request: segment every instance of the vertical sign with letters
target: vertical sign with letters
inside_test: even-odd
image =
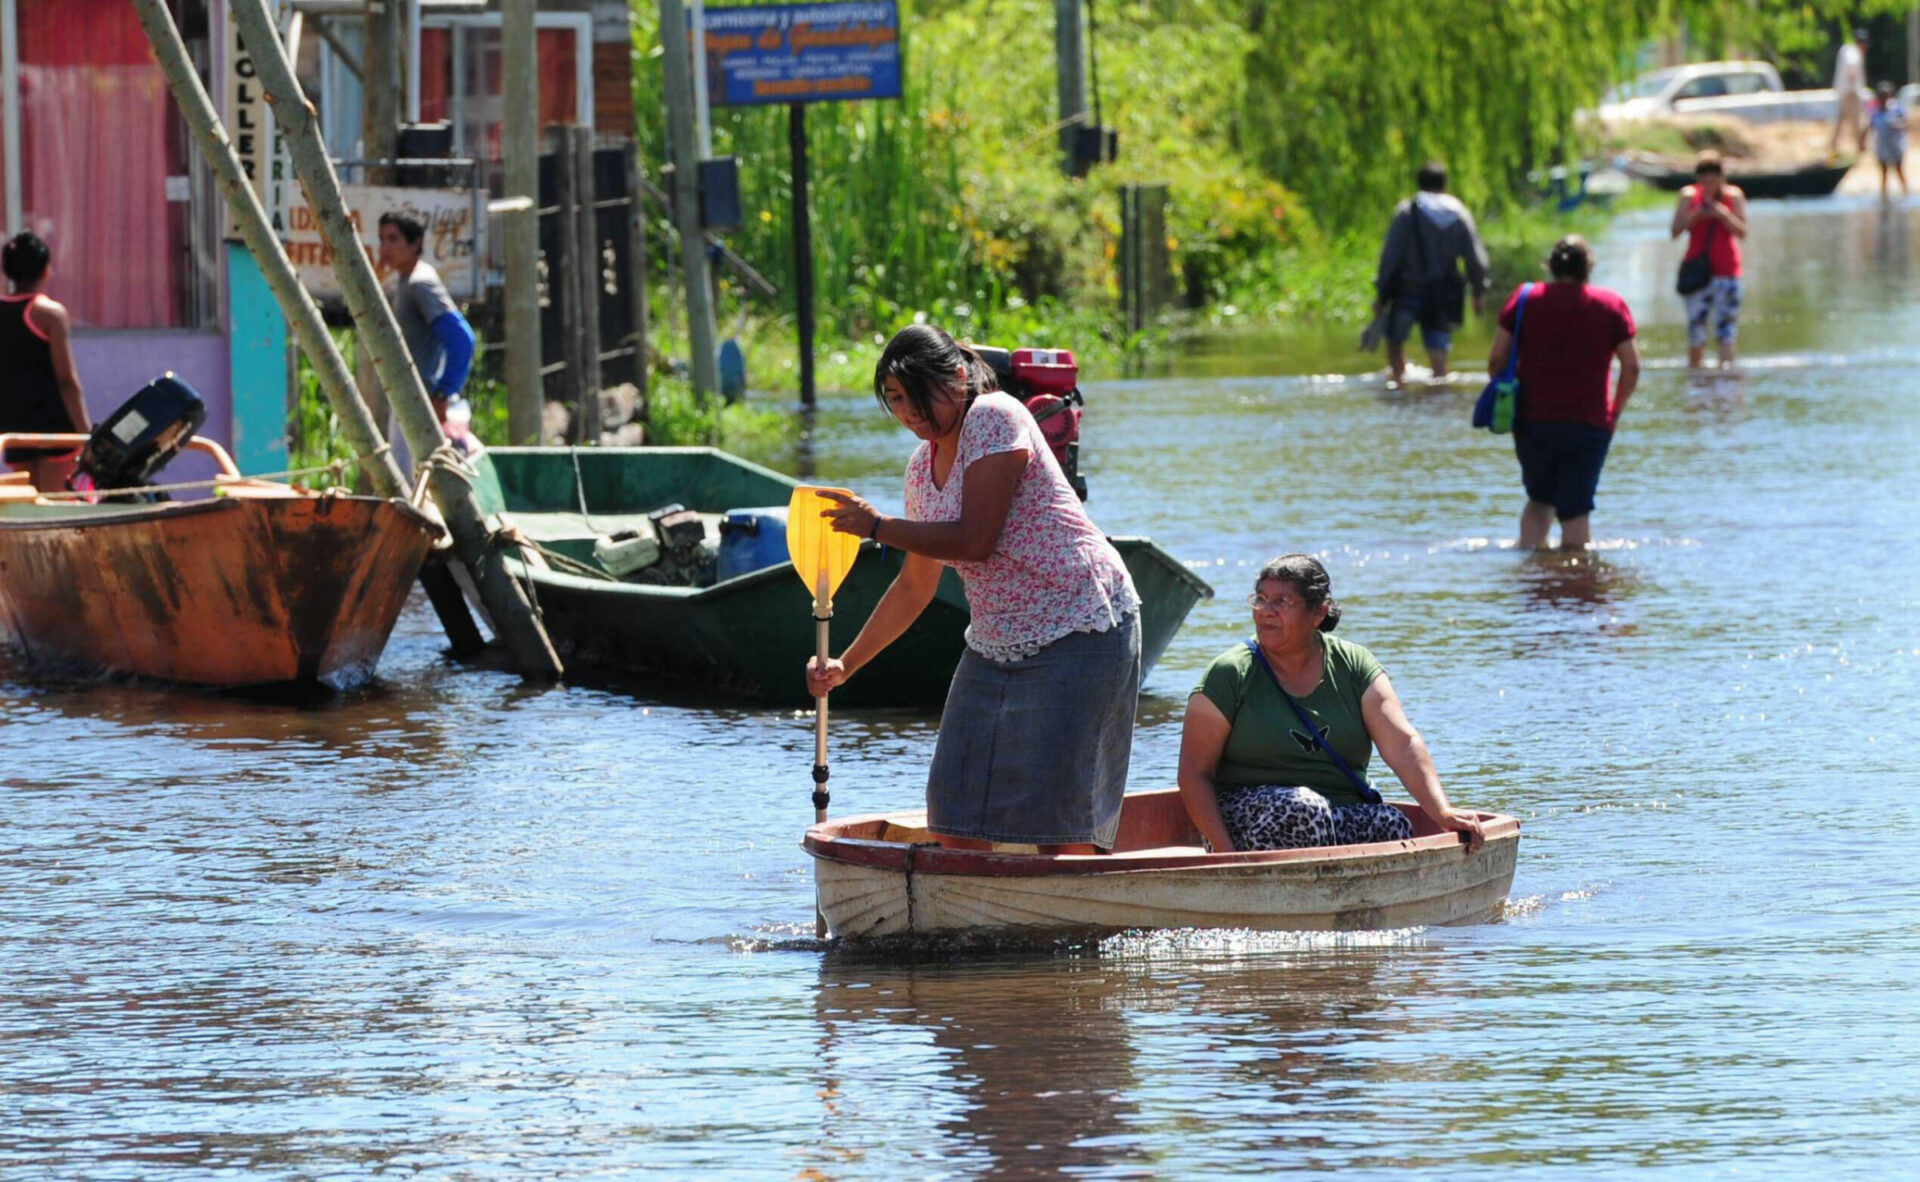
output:
[[[236,156],[266,210],[276,234],[284,234],[288,164],[251,52],[233,22],[227,21],[228,57],[225,122]],[[229,213],[224,237],[237,241],[241,236],[237,220]]]

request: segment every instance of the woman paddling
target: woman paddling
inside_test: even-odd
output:
[[[1485,839],[1479,818],[1451,806],[1420,734],[1407,719],[1391,683],[1370,650],[1329,635],[1342,617],[1323,564],[1307,554],[1287,554],[1266,563],[1249,598],[1256,633],[1253,645],[1242,643],[1216,657],[1189,698],[1178,765],[1178,785],[1191,820],[1214,852],[1331,846],[1402,840],[1413,836],[1411,823],[1401,810],[1380,802],[1364,774],[1374,746],[1435,825],[1462,833],[1475,851]]]
[[[1019,401],[998,391],[990,368],[939,328],[916,324],[894,335],[875,369],[875,395],[899,423],[922,440],[907,464],[904,518],[885,517],[859,496],[834,496],[841,506],[826,513],[834,529],[900,549],[903,567],[851,645],[836,660],[808,662],[808,688],[816,697],[843,683],[905,631],[933,599],[943,566],[952,566],[963,580],[971,614],[964,654],[951,683],[927,784],[928,828],[947,846],[982,849],[994,842],[1037,844],[1047,853],[1085,853],[1113,849],[1126,782],[1140,675],[1139,599],[1121,556],[1087,517],[1032,416]]]
[[[71,350],[69,317],[66,308],[39,291],[51,272],[49,248],[37,235],[28,230],[17,235],[0,248],[0,267],[10,282],[10,294],[0,297],[0,432],[53,434],[87,433],[92,430]],[[75,464],[78,449],[7,447],[2,458],[12,469],[29,471],[35,487],[47,492],[64,490]]]

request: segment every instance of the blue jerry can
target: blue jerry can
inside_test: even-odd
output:
[[[736,509],[727,512],[721,524],[717,577],[723,581],[788,561],[786,529],[787,505]]]

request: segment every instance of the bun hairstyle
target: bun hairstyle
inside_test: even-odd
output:
[[[931,324],[915,323],[897,332],[887,344],[875,368],[874,393],[883,408],[887,408],[886,381],[890,377],[896,380],[921,419],[934,419],[934,403],[941,393],[951,388],[955,373],[964,368],[966,375],[964,396],[969,402],[980,394],[998,390],[998,382],[991,368],[970,348],[956,342],[947,332]]]
[[[1256,578],[1255,591],[1263,582],[1278,581],[1286,583],[1310,609],[1325,604],[1327,611],[1317,629],[1322,632],[1333,632],[1342,617],[1342,607],[1331,595],[1330,576],[1319,560],[1308,554],[1295,552],[1283,555],[1266,562]]]
[[[38,283],[45,275],[50,262],[50,250],[44,241],[32,231],[22,231],[0,248],[0,270],[16,284],[25,287]]]
[[[1567,235],[1555,244],[1548,258],[1548,270],[1556,278],[1573,280],[1584,284],[1590,275],[1593,264],[1592,252],[1585,239],[1578,235]]]

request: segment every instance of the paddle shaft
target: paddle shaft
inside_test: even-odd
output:
[[[826,822],[830,798],[828,783],[829,774],[827,746],[828,699],[824,693],[816,697],[814,789],[812,797],[816,825]],[[829,660],[831,608],[828,574],[822,571],[815,589],[814,617],[816,622],[816,648],[819,665],[824,668]],[[827,925],[823,915],[816,906],[816,937],[824,940],[827,935]]]

